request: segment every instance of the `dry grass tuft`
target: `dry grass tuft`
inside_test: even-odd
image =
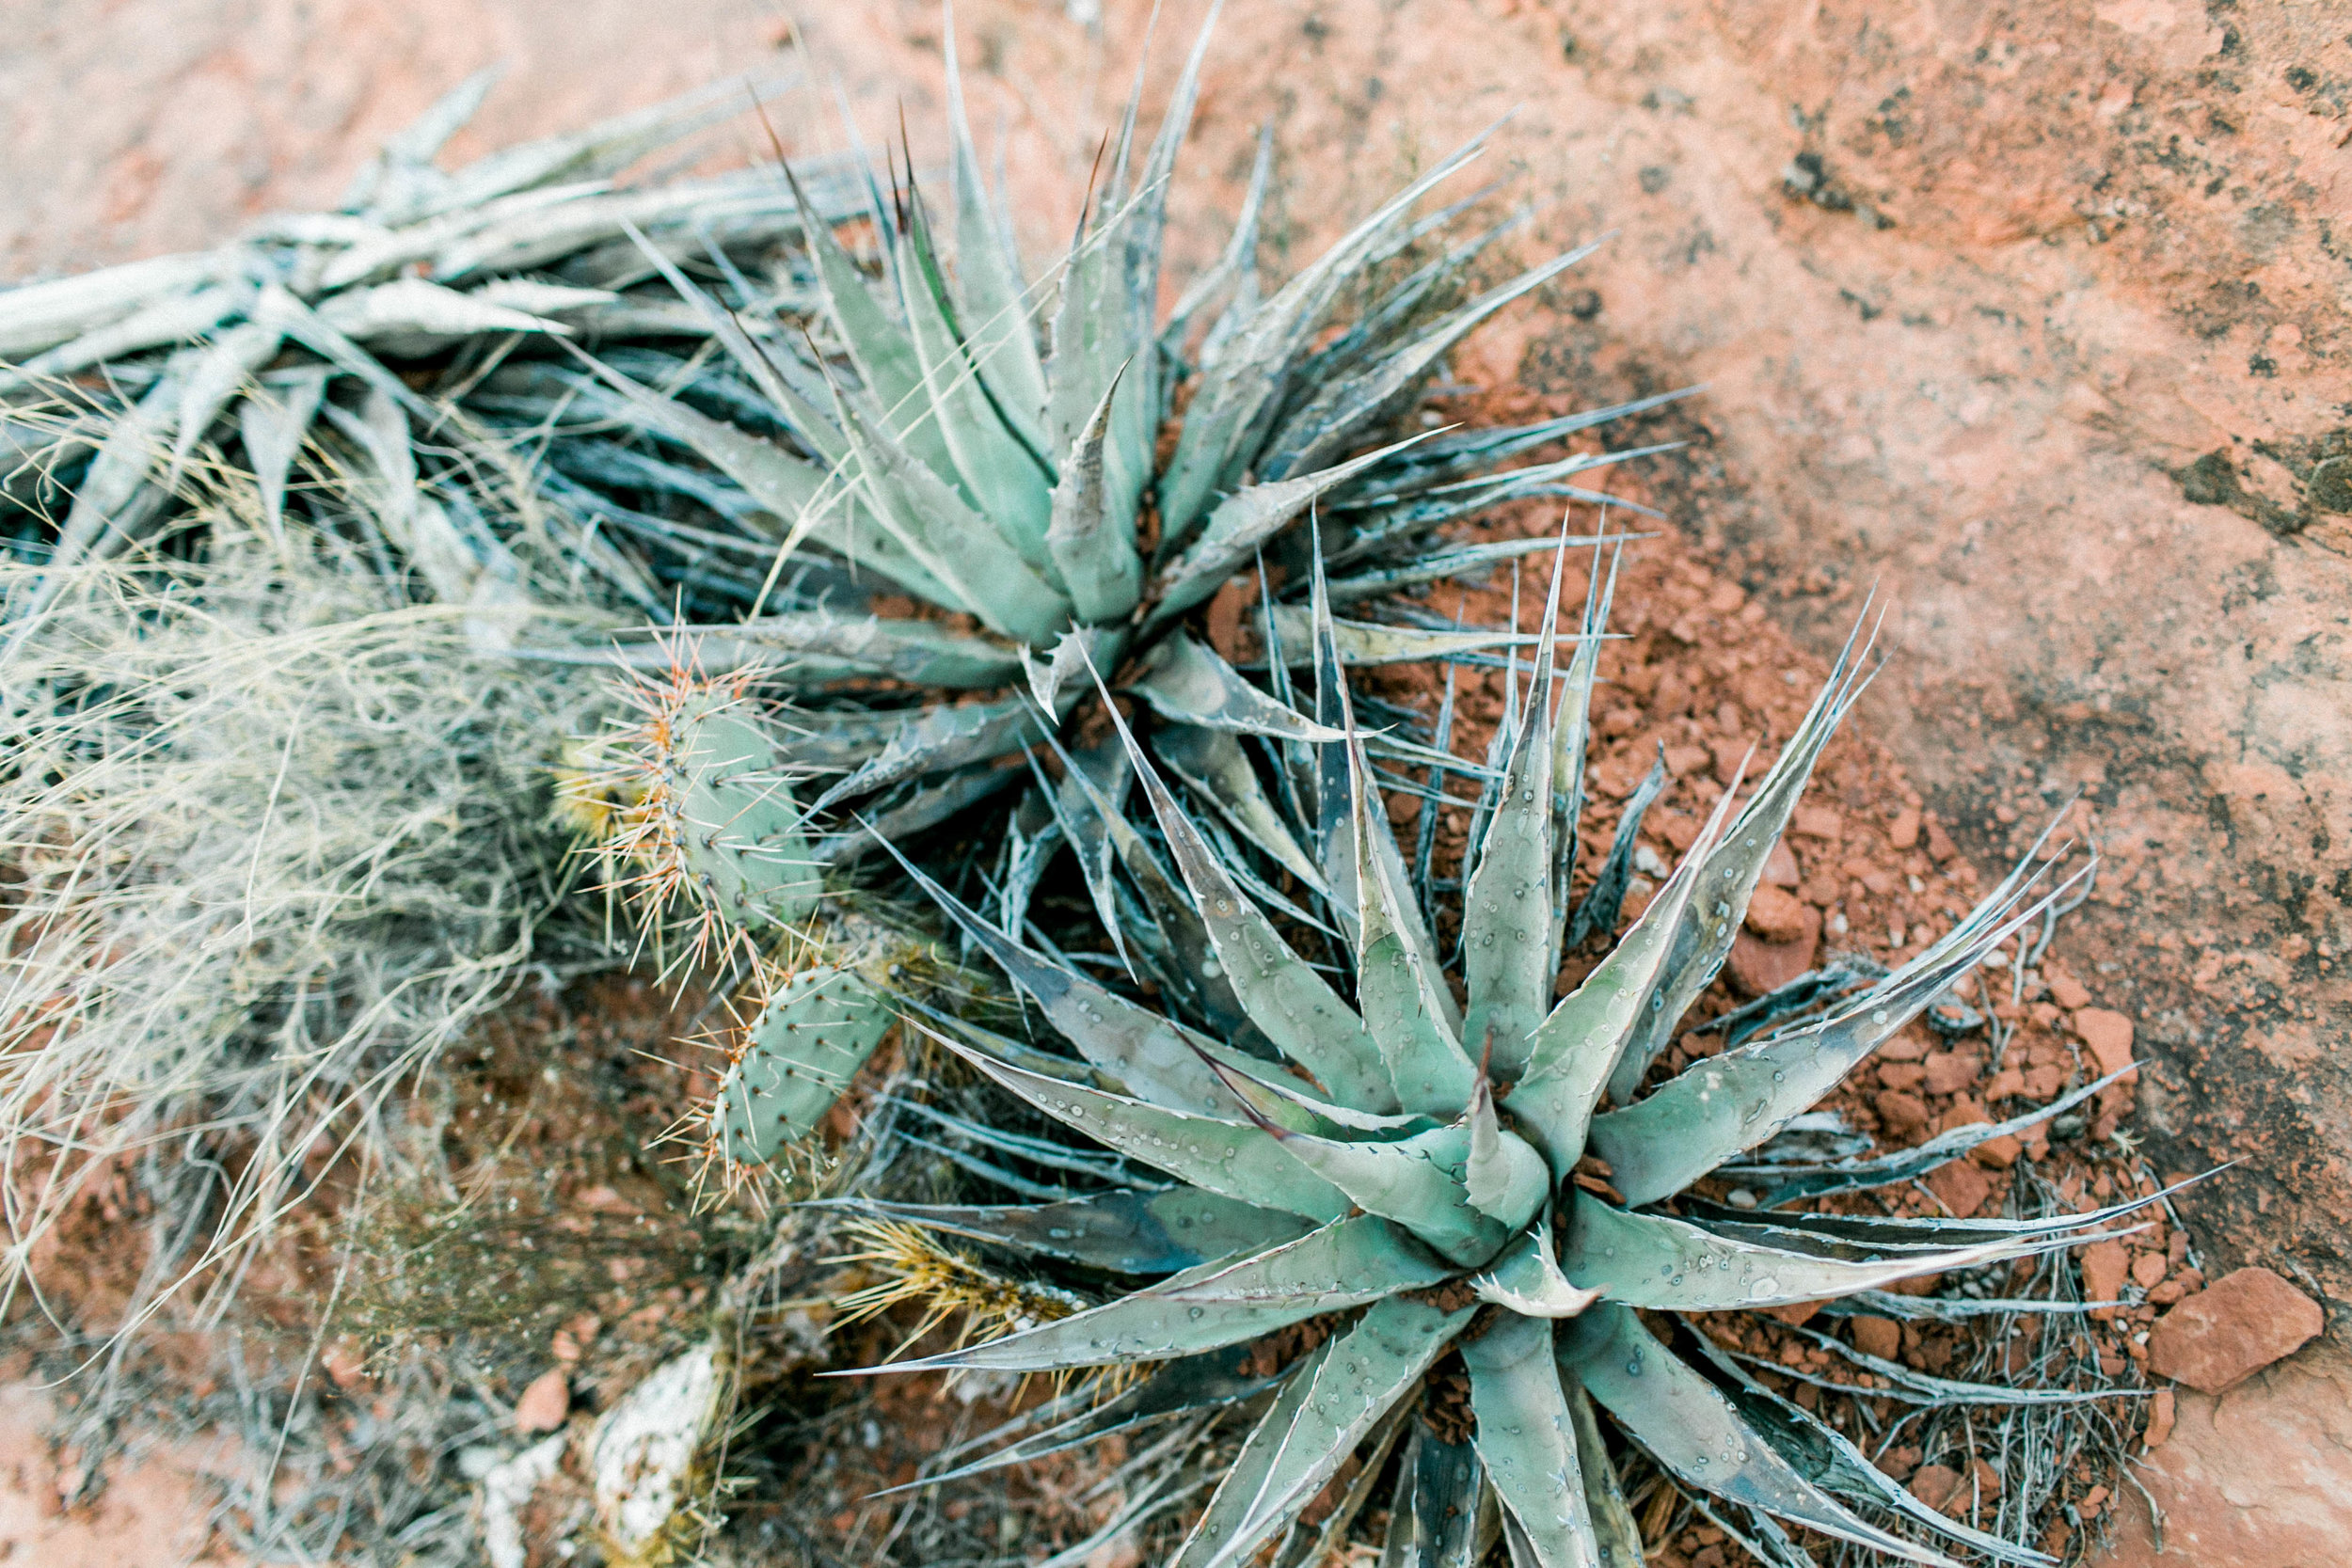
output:
[[[576,874],[566,836],[550,821],[550,770],[565,736],[587,726],[603,682],[478,653],[462,608],[416,603],[368,550],[364,530],[289,520],[283,546],[268,540],[249,489],[210,495],[179,538],[205,540],[196,560],[156,551],[82,570],[36,627],[0,657],[0,1192],[8,1243],[0,1294],[34,1289],[43,1238],[98,1171],[160,1145],[195,1174],[153,1226],[154,1254],[123,1333],[149,1315],[177,1283],[203,1279],[207,1316],[217,1317],[256,1243],[353,1151],[388,1152],[389,1101],[536,970],[552,980],[551,922]],[[597,945],[592,929],[569,924],[576,957]],[[29,569],[0,563],[3,594]]]

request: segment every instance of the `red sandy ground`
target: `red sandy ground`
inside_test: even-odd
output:
[[[2053,7],[1956,0],[1884,14],[1851,4],[1624,8],[1580,0],[1382,5],[1370,0],[1286,0],[1230,10],[1213,57],[1177,234],[1195,257],[1214,247],[1255,126],[1273,118],[1288,171],[1275,237],[1295,255],[1410,168],[1516,103],[1490,164],[1525,174],[1548,240],[1619,230],[1611,249],[1518,324],[1491,330],[1463,377],[1588,399],[1705,380],[1709,394],[1666,430],[1697,443],[1661,488],[1680,531],[1813,651],[1843,632],[1853,585],[1881,578],[1905,610],[1899,657],[1867,715],[1960,847],[1992,865],[2054,787],[2088,786],[2116,874],[2058,949],[2074,974],[2138,1025],[2141,1122],[2168,1167],[2244,1159],[2194,1209],[2223,1262],[2265,1261],[2335,1304],[2352,1297],[2344,1033],[2352,713],[2344,689],[2347,525],[2327,474],[2347,421],[2342,223],[2351,53],[2324,6],[2131,0]],[[729,71],[789,63],[775,16],[740,0],[569,5],[127,0],[101,8],[36,0],[1,68],[13,156],[0,172],[0,271],[55,268],[204,244],[246,214],[326,202],[376,142],[468,70],[500,57],[516,68],[460,154],[568,125]],[[2149,1476],[2186,1546],[2160,1560],[2281,1568],[2333,1560],[2351,1488],[2337,1352],[2324,1344],[2218,1400],[2190,1394]],[[960,18],[984,140],[1000,125],[1033,255],[1058,238],[1139,35],[1142,6],[1115,4],[1098,39],[1041,0],[967,0]],[[807,17],[808,37],[879,133],[902,94],[917,124],[937,108],[938,16],[929,0],[868,0]],[[784,124],[796,146],[822,143],[827,108],[809,101]]]

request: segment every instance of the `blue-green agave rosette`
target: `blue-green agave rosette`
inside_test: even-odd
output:
[[[907,867],[1073,1050],[1058,1056],[940,1017],[942,1044],[1033,1110],[1159,1178],[1046,1205],[941,1209],[888,1204],[891,1217],[1127,1282],[1103,1303],[987,1342],[890,1367],[1051,1372],[1142,1365],[1149,1374],[1120,1400],[980,1463],[1029,1458],[1144,1419],[1245,1404],[1254,1422],[1172,1560],[1180,1568],[1243,1564],[1278,1540],[1286,1564],[1339,1540],[1378,1474],[1398,1474],[1389,1545],[1411,1560],[1471,1563],[1500,1536],[1520,1568],[1637,1568],[1642,1543],[1620,1489],[1602,1419],[1776,1564],[1810,1562],[1788,1526],[1909,1562],[1946,1563],[1935,1536],[2005,1562],[2049,1560],[1919,1506],[1824,1422],[1765,1389],[1673,1316],[1817,1302],[2076,1244],[2137,1205],[2043,1221],[1869,1219],[1703,1203],[1689,1189],[1771,1139],[2058,895],[2028,861],[1943,938],[1859,995],[1643,1089],[1652,1056],[1716,971],[1820,751],[1863,685],[1863,654],[1851,644],[1801,724],[1744,799],[1736,786],[1613,951],[1557,999],[1574,816],[1601,606],[1564,673],[1548,636],[1504,728],[1460,893],[1461,961],[1445,963],[1391,829],[1342,672],[1327,599],[1311,603],[1323,736],[1285,743],[1302,761],[1309,809],[1287,825],[1329,895],[1313,900],[1344,962],[1311,964],[1287,939],[1230,842],[1221,847],[1124,722],[1117,739],[1214,972],[1247,1027],[1198,1027],[1114,990],[1027,943]],[[1455,1352],[1468,1381],[1469,1433],[1413,1420],[1433,1367]],[[1302,1513],[1359,1456],[1337,1512],[1302,1525]],[[1952,1395],[1991,1403],[2052,1398],[2049,1392],[1953,1385]],[[1899,1535],[1865,1512],[1918,1527]]]

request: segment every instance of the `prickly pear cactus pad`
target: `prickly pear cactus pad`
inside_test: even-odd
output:
[[[1750,786],[1731,785],[1673,874],[1597,968],[1556,997],[1586,723],[1611,574],[1597,561],[1580,631],[1560,637],[1558,567],[1529,673],[1498,737],[1458,897],[1460,953],[1450,958],[1433,940],[1428,879],[1406,872],[1347,686],[1324,576],[1315,573],[1308,614],[1316,715],[1265,729],[1265,818],[1311,869],[1311,906],[1270,911],[1267,833],[1247,854],[1213,825],[1187,776],[1214,766],[1145,704],[1111,715],[1119,763],[1138,795],[1136,867],[1166,858],[1168,897],[1150,910],[1168,946],[1198,949],[1196,996],[1150,1006],[1008,932],[910,863],[905,868],[1023,993],[1069,1049],[1055,1053],[938,1015],[932,1032],[982,1077],[1077,1138],[1064,1152],[1113,1173],[1098,1192],[1044,1204],[943,1208],[871,1202],[875,1217],[993,1247],[1092,1285],[1087,1308],[942,1354],[876,1369],[1022,1374],[1142,1366],[1140,1383],[955,1475],[1146,1424],[1243,1408],[1248,1433],[1229,1466],[1212,1471],[1176,1568],[1321,1560],[1391,1473],[1387,1548],[1407,1560],[1471,1564],[1500,1539],[1521,1568],[1638,1568],[1643,1541],[1618,1483],[1619,1454],[1643,1454],[1765,1563],[1810,1563],[1792,1528],[1877,1561],[2051,1560],[1922,1505],[1810,1409],[1771,1392],[1682,1318],[1853,1297],[1922,1276],[2047,1255],[2104,1233],[2151,1199],[2042,1220],[1863,1218],[1788,1208],[1780,1191],[1743,1210],[1699,1199],[1692,1186],[1757,1151],[2073,882],[2031,858],[1942,938],[1867,989],[1645,1088],[1652,1054],[1717,969],[1821,750],[1865,684],[1869,649],[1857,633],[1797,730]],[[1988,1126],[1944,1137],[1930,1150],[1839,1166],[1847,1190],[1902,1180],[2000,1130]],[[1952,1382],[1943,1397],[2001,1404],[2068,1396]],[[1114,819],[1120,792],[1091,797]],[[1071,776],[1108,778],[1107,758]]]

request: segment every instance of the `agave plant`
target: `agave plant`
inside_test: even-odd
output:
[[[1401,1436],[1408,1449],[1390,1512],[1390,1551],[1471,1564],[1500,1533],[1521,1568],[1635,1568],[1644,1556],[1597,1410],[1770,1563],[1809,1563],[1787,1525],[1915,1562],[1947,1559],[1857,1513],[1857,1502],[2009,1562],[2049,1560],[1920,1506],[1831,1427],[1756,1384],[1677,1316],[1813,1303],[2073,1245],[2133,1205],[2043,1222],[1871,1218],[1707,1202],[1692,1188],[1763,1146],[2055,896],[2030,859],[1945,936],[1861,994],[1642,1089],[1661,1045],[1718,969],[1820,752],[1863,686],[1867,649],[1854,643],[1743,805],[1735,782],[1683,860],[1607,957],[1556,1001],[1577,791],[1603,600],[1588,598],[1581,641],[1562,681],[1549,633],[1498,746],[1499,779],[1471,837],[1455,969],[1434,942],[1372,773],[1318,575],[1311,607],[1323,740],[1307,740],[1299,838],[1317,845],[1340,969],[1303,958],[1120,722],[1119,740],[1220,974],[1263,1048],[1253,1051],[1116,991],[1004,930],[908,863],[913,875],[1076,1053],[1044,1051],[936,1014],[938,1039],[1027,1107],[1174,1184],[1134,1179],[1083,1197],[1005,1208],[865,1204],[877,1217],[1006,1249],[1080,1281],[1126,1276],[1124,1294],[986,1342],[886,1367],[1029,1373],[1154,1364],[1142,1383],[972,1467],[1039,1455],[1151,1420],[1246,1403],[1255,1420],[1172,1560],[1177,1568],[1223,1568],[1285,1538],[1279,1563],[1313,1562],[1343,1535]],[[1906,1179],[2000,1130],[1949,1132],[1931,1148],[1847,1164],[1804,1190],[1853,1189]],[[1357,1456],[1364,1463],[1317,1524],[1301,1515]],[[1456,1358],[1468,1380],[1468,1412],[1439,1410]],[[1870,1310],[1901,1310],[1903,1296],[1872,1294]],[[2037,1395],[1970,1387],[1995,1403]]]
[[[181,481],[211,442],[229,450],[257,487],[267,531],[284,546],[283,511],[300,451],[315,424],[343,432],[401,570],[417,569],[434,597],[463,604],[516,575],[509,543],[472,501],[450,449],[462,446],[471,420],[451,405],[500,356],[533,341],[612,342],[703,337],[708,328],[660,283],[644,254],[723,256],[740,271],[803,229],[803,198],[832,222],[850,211],[850,185],[821,168],[796,193],[755,172],[617,189],[610,176],[675,140],[743,110],[741,84],[723,84],[574,133],[501,150],[451,172],[434,158],[479,107],[499,71],[471,76],[386,145],[331,213],[276,214],[215,250],[154,258],[0,293],[0,449],[11,458],[0,490],[0,512],[40,520],[60,488],[71,501],[54,532],[42,520],[18,545],[50,568],[5,610],[30,619],[74,578],[76,566],[116,555],[161,531]],[[555,528],[582,567],[628,595],[651,603],[636,571],[558,517]],[[454,498],[416,494],[445,467],[459,471]]]
[[[910,155],[872,182],[870,265],[823,224],[809,227],[807,265],[820,308],[798,339],[771,313],[734,308],[654,245],[646,253],[726,352],[700,364],[639,351],[570,364],[546,359],[502,367],[473,404],[550,442],[548,492],[579,516],[708,545],[693,579],[711,625],[566,649],[536,642],[531,656],[623,661],[669,693],[631,751],[644,775],[686,800],[699,764],[675,744],[721,684],[760,763],[734,769],[774,833],[753,852],[796,886],[1027,784],[1004,840],[1002,920],[1017,929],[1030,891],[1059,847],[1077,843],[1106,920],[1119,920],[1107,858],[1136,859],[1085,794],[1120,770],[1116,752],[1080,759],[1077,787],[1050,787],[1012,759],[1056,743],[1095,665],[1168,721],[1180,771],[1237,831],[1313,877],[1250,780],[1236,736],[1321,734],[1266,695],[1187,624],[1235,575],[1263,562],[1293,587],[1264,594],[1255,631],[1279,689],[1310,646],[1303,596],[1312,554],[1339,607],[1386,601],[1382,620],[1333,620],[1329,636],[1344,664],[1469,657],[1518,641],[1513,633],[1454,628],[1391,595],[1553,546],[1545,539],[1455,546],[1437,531],[1496,501],[1534,495],[1606,499],[1571,480],[1624,452],[1501,468],[1510,458],[1661,399],[1521,426],[1385,438],[1455,342],[1587,254],[1577,248],[1465,299],[1468,270],[1508,223],[1447,246],[1432,240],[1461,208],[1416,218],[1417,206],[1477,155],[1483,136],[1438,163],[1270,295],[1261,295],[1255,250],[1271,149],[1266,141],[1223,257],[1159,315],[1164,206],[1211,31],[1202,27],[1154,139],[1139,145],[1132,98],[1069,250],[1044,277],[1026,280],[980,170],[966,120],[949,17],[947,214],[936,219]],[[797,1112],[761,1117],[758,1138],[731,1133],[737,1080],[836,1082],[863,1057],[831,1053],[825,1071],[759,1044],[832,1024],[850,995],[821,973],[776,990],[789,1015],[764,1014],[715,1110],[714,1140],[757,1155],[805,1131],[825,1097],[788,1093]],[[644,886],[758,928],[797,921],[663,855]],[[1179,954],[1164,965],[1173,983],[1195,984]]]

